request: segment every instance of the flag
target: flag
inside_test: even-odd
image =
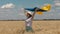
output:
[[[36,13],[42,15],[44,11],[45,12],[46,12],[50,10],[51,9],[51,5],[49,4],[45,6],[38,10]]]
[[[51,5],[49,4],[45,6],[41,8],[41,9],[37,7],[31,8],[24,8],[26,12],[25,13],[29,11],[29,12],[33,13],[35,10],[36,9],[37,9],[36,14],[41,14],[42,16],[43,12],[47,12],[51,9]]]

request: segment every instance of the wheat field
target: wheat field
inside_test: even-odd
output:
[[[25,22],[23,21],[0,21],[0,34],[60,34],[60,21],[33,21],[32,28],[33,26],[33,32],[26,32],[25,29]]]

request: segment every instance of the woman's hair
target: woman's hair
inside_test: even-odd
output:
[[[32,17],[32,15],[28,13],[29,17],[28,15],[28,18]]]

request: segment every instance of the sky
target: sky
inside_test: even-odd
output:
[[[34,18],[37,19],[60,19],[60,0],[0,0],[0,20],[12,20],[10,19],[17,20],[26,19],[26,17],[24,13],[24,10],[21,8],[29,8],[40,7],[40,8],[47,4],[51,4],[51,10],[48,12],[44,12],[43,15],[40,15],[36,14]]]

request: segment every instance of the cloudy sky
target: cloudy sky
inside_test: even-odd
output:
[[[25,17],[24,12],[22,9],[23,8],[30,8],[37,7],[41,7],[47,4],[51,4],[51,10],[48,12],[46,12],[42,15],[35,14],[37,15],[35,15],[35,19],[60,19],[60,0],[0,0],[0,20],[5,20],[12,19],[17,20],[21,19],[19,20],[24,19],[26,19],[26,15]]]

